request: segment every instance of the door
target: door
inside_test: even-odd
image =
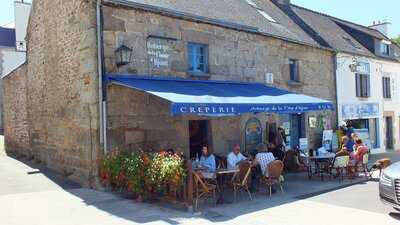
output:
[[[305,119],[304,114],[292,114],[291,117],[291,146],[292,148],[300,146],[299,145],[299,139],[305,137]]]
[[[193,158],[201,155],[201,149],[203,145],[208,145],[210,144],[209,139],[209,121],[207,120],[190,120],[189,123],[190,154],[190,158]]]
[[[393,121],[392,117],[388,116],[389,117],[385,117],[386,127],[386,148],[389,149],[393,149]]]

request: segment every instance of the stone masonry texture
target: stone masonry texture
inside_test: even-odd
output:
[[[5,125],[6,152],[32,157],[53,169],[86,186],[93,186],[98,167],[97,163],[102,151],[99,136],[99,109],[96,28],[95,0],[38,0],[33,2],[27,35],[28,50],[26,64],[4,79]],[[239,81],[264,82],[265,73],[274,73],[274,86],[330,100],[335,104],[335,96],[333,52],[256,34],[247,33],[218,26],[175,18],[127,7],[114,6],[103,6],[104,27],[103,40],[105,69],[107,73],[116,73],[161,76],[175,76],[194,79],[233,80]],[[137,91],[111,84],[107,87],[108,135],[109,149],[134,150],[141,148],[145,150],[157,150],[170,147],[188,153],[189,143],[188,121],[207,118],[185,116],[171,117],[169,113],[169,103],[159,98]],[[259,114],[222,118],[210,118],[211,143],[216,151],[226,152],[234,143],[243,143],[245,122],[252,116],[259,118],[264,129],[267,121],[277,121],[277,115]],[[200,77],[193,76],[187,72],[187,46],[188,42],[207,44],[209,49],[209,75]],[[115,50],[123,44],[133,49],[132,63],[118,68],[116,64]],[[300,82],[295,84],[289,83],[289,58],[299,59]],[[321,129],[306,128],[311,147],[319,146]],[[306,115],[325,116],[330,124],[336,124],[335,112],[321,112]]]
[[[91,185],[97,172],[97,158],[100,151],[99,136],[98,91],[96,27],[96,20],[95,1],[91,0],[42,0],[33,2],[27,34],[28,51],[27,56],[26,78],[17,70],[6,79],[6,98],[7,104],[11,105],[26,101],[26,108],[6,112],[6,151],[11,152],[26,148],[25,155],[32,154],[36,160],[42,162],[51,168],[86,186]],[[17,94],[9,91],[21,84],[26,86],[17,88],[26,89],[26,100],[23,99],[23,92]],[[22,79],[27,79],[24,85]],[[13,120],[17,123],[12,125]]]
[[[333,63],[333,53],[329,51],[302,45],[287,42],[279,39],[242,32],[217,26],[178,19],[136,9],[112,6],[105,6],[104,11],[104,46],[106,69],[108,73],[114,73],[180,77],[194,79],[233,80],[239,81],[264,82],[266,72],[274,74],[274,86],[305,94],[331,100],[335,105],[335,87]],[[181,117],[173,118],[169,116],[169,106],[167,102],[127,88],[110,85],[108,89],[108,109],[109,141],[111,148],[124,149],[152,149],[157,150],[171,147],[180,149],[188,154],[189,139],[188,124],[189,120],[205,119],[198,117]],[[215,151],[225,153],[235,143],[244,143],[244,125],[249,116],[243,116],[234,118],[214,118],[210,119],[212,137],[211,141]],[[209,51],[209,73],[207,77],[196,77],[187,72],[187,46],[189,42],[207,44]],[[118,68],[116,62],[115,51],[120,45],[125,45],[133,49],[132,63]],[[300,82],[295,84],[288,83],[289,77],[289,58],[299,59]],[[316,129],[306,128],[311,147],[320,147],[322,129]],[[336,124],[336,113],[324,112],[322,113],[307,113],[307,115],[326,116],[331,124]],[[265,128],[265,122],[268,120],[277,121],[277,116],[268,117],[261,115],[257,115]]]

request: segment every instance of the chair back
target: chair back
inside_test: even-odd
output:
[[[244,162],[239,164],[239,181],[242,186],[244,186],[248,181],[248,179],[250,175],[251,171],[251,167],[249,163],[248,162]]]
[[[362,164],[367,165],[369,160],[369,153],[368,155],[367,153],[363,155],[363,157]]]
[[[278,179],[282,174],[284,166],[282,161],[278,160],[275,160],[268,165],[267,170],[268,174],[267,172],[269,178]]]
[[[347,167],[348,163],[349,163],[350,157],[348,156],[338,156],[340,157],[336,157],[334,161],[333,167],[338,168],[342,168]]]
[[[196,187],[198,188],[199,183],[204,192],[209,192],[209,188],[207,187],[206,183],[201,177],[198,172],[196,172],[194,171],[193,173],[195,180]]]

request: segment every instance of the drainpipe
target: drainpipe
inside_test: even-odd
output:
[[[100,133],[99,131],[100,139],[100,144],[103,145],[103,152],[107,154],[107,128],[106,123],[107,125],[106,114],[106,102],[104,96],[104,85],[103,62],[103,48],[102,17],[102,9],[101,11],[102,0],[97,0],[96,7],[96,16],[97,44],[98,76],[99,84],[98,88],[99,104],[99,125]]]
[[[333,59],[334,71],[333,70],[335,87],[336,92],[335,96],[336,104],[336,117],[337,127],[339,130],[340,125],[339,116],[339,106],[338,97],[339,89],[337,81],[337,77],[338,61],[337,63],[338,52],[335,52],[333,56],[332,55]]]

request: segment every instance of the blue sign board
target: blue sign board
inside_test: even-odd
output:
[[[346,104],[342,105],[342,119],[353,119],[366,118],[370,118],[379,117],[380,112],[378,103],[367,103],[363,104]]]

